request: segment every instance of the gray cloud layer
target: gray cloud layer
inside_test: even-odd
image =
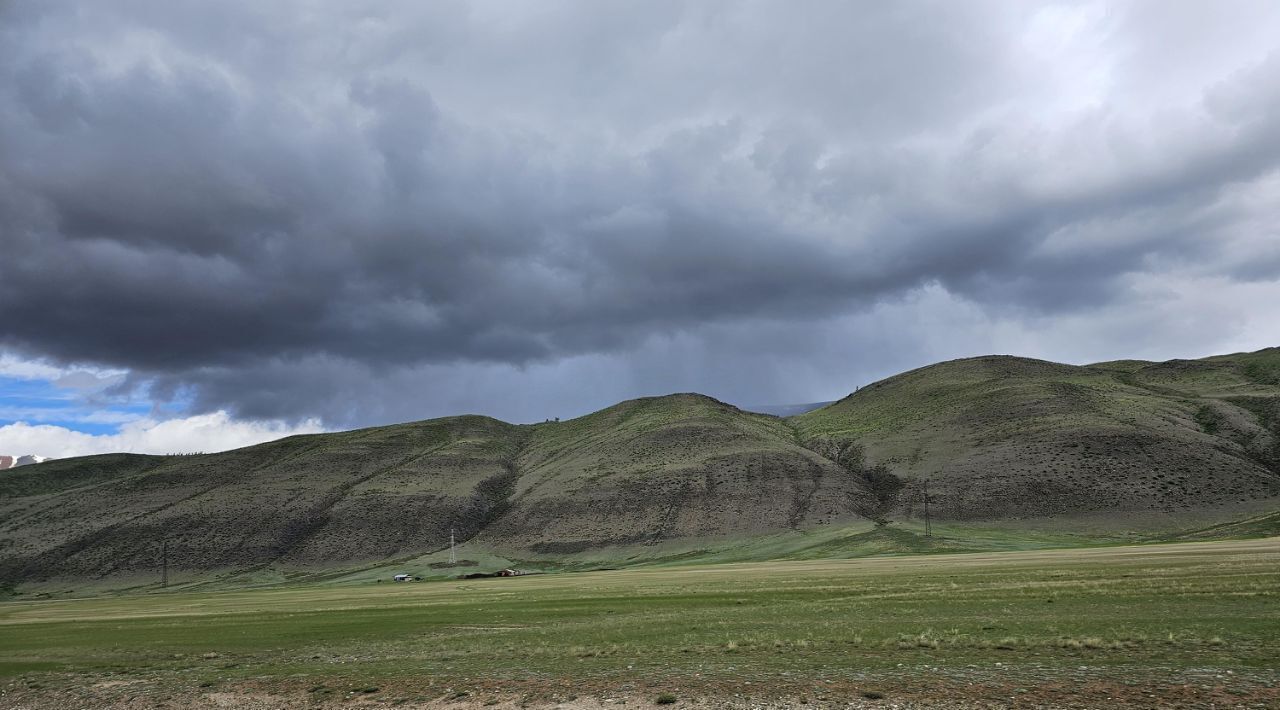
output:
[[[802,3],[331,3],[13,2],[0,12],[0,345],[28,357],[128,368],[131,384],[202,411],[226,407],[244,417],[321,417],[334,426],[476,410],[522,419],[565,414],[647,392],[692,388],[749,401],[835,397],[867,378],[939,358],[1000,349],[1063,359],[1142,354],[1167,357],[1277,340],[1280,269],[1280,8],[1273,3]]]

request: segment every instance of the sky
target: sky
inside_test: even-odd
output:
[[[0,453],[68,456],[107,451],[215,451],[288,435],[478,412],[518,423],[576,416],[633,397],[695,390],[740,405],[823,401],[907,368],[993,352],[1079,363],[1121,358],[1187,358],[1280,345],[1280,4],[1272,2],[950,2],[587,2],[225,2],[12,0],[0,4]]]

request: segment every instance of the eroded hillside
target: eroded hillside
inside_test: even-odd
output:
[[[843,521],[872,514],[878,505],[865,480],[799,444],[787,423],[774,417],[749,413],[702,395],[684,394],[628,401],[573,421],[535,426],[517,463],[521,473],[510,512],[483,534],[483,539],[505,547],[530,550],[540,554],[574,552],[603,545],[651,544],[664,539],[747,536]]]
[[[514,476],[512,465],[522,436],[518,428],[489,418],[467,416],[333,434],[300,436],[219,454],[169,457],[114,456],[67,459],[21,470],[0,479],[0,549],[3,577],[20,580],[50,576],[152,574],[159,564],[159,545],[165,540],[172,569],[235,570],[276,563],[298,566],[329,567],[390,558],[439,547],[454,526],[463,537],[473,535],[501,514]]]
[[[975,520],[1125,513],[1177,514],[1185,511],[1252,510],[1255,503],[1280,498],[1280,385],[1280,351],[1272,349],[1257,353],[1200,360],[1157,363],[1126,361],[1079,367],[1021,358],[994,356],[952,361],[908,372],[870,385],[834,404],[792,419],[804,440],[855,445],[864,456],[864,465],[883,468],[904,481],[893,513],[919,516],[924,484],[927,480],[935,517]]]
[[[166,457],[119,455],[63,460],[0,478],[0,572],[11,581],[76,576],[154,576],[163,542],[172,571],[242,571],[272,565],[297,569],[338,569],[417,555],[442,548],[453,531],[459,541],[473,541],[515,556],[549,556],[609,545],[647,545],[668,539],[740,537],[848,521],[878,509],[863,480],[797,443],[792,428],[777,418],[744,412],[699,394],[633,400],[572,421],[518,427],[485,417],[465,416],[333,434],[300,436],[220,454]]]
[[[265,568],[334,571],[420,557],[443,549],[452,531],[473,550],[488,550],[512,560],[553,560],[590,551],[617,550],[616,560],[675,541],[691,551],[772,535],[826,531],[820,554],[839,554],[844,525],[866,531],[885,524],[883,539],[912,535],[895,529],[920,518],[926,481],[935,521],[983,521],[1015,526],[1031,519],[1042,529],[1080,519],[1120,529],[1153,515],[1169,530],[1216,524],[1214,535],[1259,528],[1280,506],[1280,349],[1164,364],[1125,360],[1078,367],[995,355],[943,363],[886,379],[819,410],[787,419],[749,413],[705,396],[690,394],[632,400],[571,421],[516,426],[486,417],[462,416],[340,433],[300,436],[220,454],[166,457],[115,455],[59,460],[0,473],[0,583],[76,578],[154,581],[164,547],[175,574],[240,573]]]

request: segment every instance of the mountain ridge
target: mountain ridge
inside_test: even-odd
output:
[[[0,471],[23,466],[41,463],[52,460],[51,457],[47,457],[33,454],[28,454],[19,456],[7,455],[0,455]]]
[[[0,474],[0,580],[23,583],[72,578],[126,580],[155,575],[158,541],[165,540],[170,566],[188,576],[240,574],[268,568],[319,573],[439,555],[452,530],[468,551],[498,559],[556,566],[594,558],[627,564],[671,554],[695,555],[765,540],[822,540],[829,554],[846,554],[838,540],[867,542],[870,531],[894,525],[907,535],[872,537],[913,547],[927,486],[934,521],[943,525],[1185,531],[1196,526],[1232,531],[1231,521],[1280,511],[1280,348],[1162,363],[1119,361],[1080,366],[1009,356],[982,356],[939,363],[886,378],[816,410],[785,418],[751,412],[694,392],[634,399],[567,421],[517,425],[477,414],[333,433],[301,435],[222,453],[184,456],[109,455],[52,461]]]

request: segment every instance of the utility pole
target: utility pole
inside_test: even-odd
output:
[[[457,562],[455,547],[455,542],[454,529],[451,527],[450,537],[449,566],[456,566]]]
[[[167,587],[168,583],[167,545],[167,538],[162,538],[161,545],[162,581],[161,579],[162,587]]]
[[[930,510],[929,503],[928,482],[926,479],[923,483],[924,508],[925,524],[925,537],[932,537]]]

